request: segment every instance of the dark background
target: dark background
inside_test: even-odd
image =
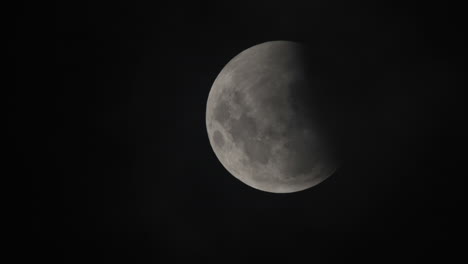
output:
[[[25,203],[17,207],[20,227],[25,233],[18,244],[21,252],[17,257],[56,263],[175,263],[204,263],[210,259],[220,263],[257,263],[261,261],[329,263],[419,263],[434,260],[443,263],[455,263],[466,247],[464,210],[465,172],[461,168],[466,161],[463,90],[465,79],[463,67],[466,47],[463,9],[451,2],[329,1],[227,1],[223,2],[133,1],[67,1],[26,3],[20,1],[4,9],[12,18],[9,25],[7,58],[11,59],[6,76],[14,78],[14,87],[7,90],[7,145],[13,147],[7,160],[10,176],[19,182],[17,196]],[[210,147],[205,126],[205,110],[208,93],[217,74],[230,59],[246,48],[270,40],[289,40],[302,42],[310,47],[312,60],[311,74],[324,85],[318,89],[324,98],[323,102],[334,114],[344,146],[345,162],[337,173],[318,186],[299,193],[277,195],[255,190],[235,179],[223,168]]]

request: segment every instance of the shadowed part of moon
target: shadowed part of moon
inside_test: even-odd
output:
[[[244,51],[230,61],[216,78],[209,95],[207,104],[206,121],[210,142],[216,155],[225,168],[238,179],[250,186],[264,191],[280,193],[300,191],[312,187],[327,178],[335,171],[337,163],[331,154],[333,150],[326,143],[315,120],[314,113],[307,99],[312,82],[304,70],[303,47],[296,43],[284,41],[276,41],[260,44]]]

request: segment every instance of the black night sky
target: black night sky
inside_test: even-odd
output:
[[[297,263],[424,263],[435,260],[439,263],[456,263],[466,249],[466,241],[462,242],[464,221],[465,172],[460,169],[466,162],[463,89],[465,80],[463,65],[466,50],[463,8],[449,2],[321,1],[113,1],[108,3],[97,1],[18,2],[7,8],[12,15],[7,50],[15,86],[7,90],[7,123],[10,175],[20,181],[20,195],[25,201],[20,210],[24,215],[21,229],[27,232],[20,244],[22,258],[53,263],[260,263],[266,262]],[[219,162],[209,144],[205,124],[206,100],[213,81],[226,63],[241,51],[254,45],[273,40],[297,41],[310,46],[312,62],[310,74],[321,80],[324,103],[333,106],[333,116],[344,142],[345,163],[333,176],[317,186],[302,192],[278,195],[259,191],[245,185],[230,175]]]

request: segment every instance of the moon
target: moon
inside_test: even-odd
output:
[[[319,184],[335,172],[338,166],[338,162],[334,154],[334,149],[319,123],[319,113],[315,113],[310,98],[314,82],[306,70],[305,47],[301,44],[289,41],[270,41],[246,49],[229,61],[216,78],[209,93],[206,108],[206,124],[209,141],[215,154],[223,166],[236,178],[247,185],[262,191],[274,193],[288,193],[301,191]]]

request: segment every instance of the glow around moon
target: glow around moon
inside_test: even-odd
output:
[[[310,101],[306,100],[313,83],[304,68],[304,47],[297,43],[285,41],[273,41],[254,46],[242,52],[231,60],[221,71],[214,82],[208,97],[206,112],[206,123],[209,140],[215,154],[223,166],[235,177],[247,185],[266,192],[281,193],[297,192],[315,186],[333,174],[339,164],[333,157],[333,148],[327,143],[314,119],[315,114],[310,106]]]

